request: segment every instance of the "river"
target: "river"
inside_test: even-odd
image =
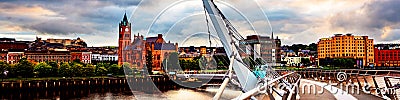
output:
[[[0,90],[1,95],[0,99],[8,99],[13,100],[17,99],[21,100],[36,99],[54,99],[58,100],[71,99],[83,99],[94,100],[92,99],[101,100],[120,99],[131,100],[138,99],[138,96],[141,100],[144,99],[162,99],[185,100],[193,99],[200,100],[208,100],[212,99],[218,88],[219,87],[209,87],[205,89],[195,89],[181,88],[170,90],[165,90],[160,94],[150,94],[144,93],[137,91],[132,91],[127,87],[122,87],[118,88],[91,88],[57,89],[42,89],[8,90]],[[227,88],[221,99],[231,99],[237,96],[241,92],[231,88]]]

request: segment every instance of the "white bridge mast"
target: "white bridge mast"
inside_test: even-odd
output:
[[[224,81],[215,95],[213,99],[219,99],[228,83],[232,80],[233,72],[234,71],[239,81],[240,89],[241,87],[243,94],[234,99],[242,99],[251,98],[255,95],[260,93],[267,94],[270,99],[274,99],[278,98],[283,99],[295,99],[297,94],[296,89],[299,89],[295,85],[299,84],[300,75],[291,73],[282,76],[276,72],[270,67],[264,66],[262,67],[269,67],[264,71],[266,75],[264,78],[256,78],[260,75],[257,76],[249,69],[250,67],[243,63],[242,59],[239,53],[240,48],[239,47],[239,41],[244,39],[231,24],[225,17],[212,0],[202,0],[205,9],[213,25],[213,27],[216,31],[220,40],[223,45],[227,55],[230,59],[230,61],[228,73],[228,77],[224,79]],[[284,89],[280,89],[273,87],[273,83],[281,83],[284,85]],[[289,79],[292,83],[288,82]]]
[[[238,47],[233,35],[236,30],[231,28],[230,24],[226,23],[227,20],[226,20],[224,16],[216,6],[212,0],[203,0],[203,2],[204,6],[213,25],[217,33],[219,38],[223,45],[225,50],[228,57],[232,57],[235,59],[230,61],[232,61],[230,67],[234,67],[233,68],[241,86],[241,87],[245,93],[246,92],[250,90],[255,88],[257,83],[257,78],[251,71],[251,70],[242,63],[241,64],[242,60],[237,47]]]

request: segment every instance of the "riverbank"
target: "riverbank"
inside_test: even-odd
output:
[[[86,78],[80,77],[72,78],[29,78],[21,80],[19,79],[8,79],[5,81],[0,82],[0,88],[3,89],[43,89],[58,88],[85,87],[90,87],[111,86],[120,86],[127,85],[127,81],[126,81],[125,77],[105,77],[101,78],[97,77]]]
[[[86,88],[109,87],[129,87],[133,90],[144,91],[162,90],[160,91],[179,88],[185,88],[173,81],[181,81],[186,80],[180,78],[172,80],[167,76],[163,75],[153,75],[149,77],[118,76],[114,77],[107,77],[103,76],[97,77],[78,77],[66,78],[60,77],[38,78],[26,78],[21,79],[19,78],[15,78],[4,80],[0,83],[0,89],[4,90],[8,90],[37,89],[49,89],[72,88]],[[207,82],[212,83],[218,83],[223,81],[218,79],[212,79]],[[204,88],[203,86],[199,88]]]

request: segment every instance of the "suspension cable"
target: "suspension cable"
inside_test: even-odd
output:
[[[210,30],[209,23],[206,10],[205,6],[203,5],[205,15],[207,27],[207,31],[209,36],[208,39],[209,37],[209,42],[210,48],[212,46],[211,41],[211,35]]]

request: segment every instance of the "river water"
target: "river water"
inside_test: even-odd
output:
[[[158,99],[156,100],[162,99],[185,100],[193,99],[200,100],[211,100],[214,95],[218,89],[218,87],[209,87],[205,89],[197,89],[181,88],[170,90],[165,90],[160,94],[150,94],[144,93],[137,91],[132,91],[127,87],[120,87],[118,88],[85,88],[63,89],[56,90],[48,89],[44,90],[40,89],[18,90],[0,90],[0,95],[1,93],[0,99],[8,99],[13,100],[18,99],[22,100],[35,99],[54,99],[58,100],[71,99],[81,99],[94,100],[92,99],[101,100],[113,100],[117,99],[122,100],[120,99],[129,100],[135,100],[139,98],[140,100],[145,99]],[[241,92],[231,88],[227,88],[223,95],[221,99],[225,100],[234,98],[241,93]]]
[[[17,99],[21,99],[25,100],[30,99],[54,99],[58,100],[65,99],[83,99],[94,100],[92,99],[101,100],[120,99],[131,100],[140,99],[138,100],[149,99],[163,99],[184,100],[188,100],[192,99],[199,100],[210,100],[215,94],[219,87],[217,86],[213,87],[209,87],[201,89],[179,88],[168,89],[160,90],[160,93],[155,93],[151,94],[133,90],[133,91],[127,86],[119,86],[121,87],[106,88],[108,87],[100,88],[99,87],[93,88],[72,88],[50,89],[34,89],[12,90],[0,90],[0,99],[8,99],[12,100]],[[221,99],[225,100],[234,98],[242,93],[237,88],[228,87],[224,92]],[[377,84],[381,88],[385,87],[385,83],[383,77],[376,77]],[[371,76],[366,78],[367,82],[371,87],[375,87]],[[400,83],[400,79],[390,79],[392,85]],[[364,87],[365,83],[363,77],[359,77],[360,82]],[[400,94],[400,90],[396,90],[396,94],[398,95]],[[371,93],[377,95],[377,94],[373,89]]]

